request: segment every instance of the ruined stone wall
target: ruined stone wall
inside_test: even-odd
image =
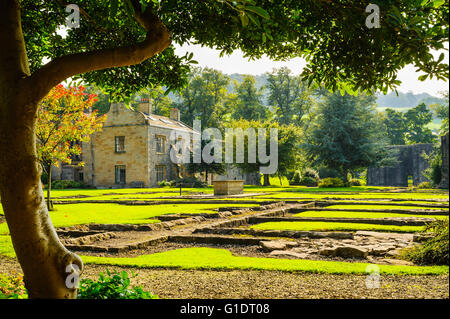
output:
[[[441,137],[441,141],[442,163],[442,178],[439,187],[440,188],[448,189],[449,187],[449,133],[445,134],[447,135]]]
[[[423,175],[423,172],[429,165],[422,155],[423,152],[430,154],[433,149],[433,144],[415,144],[413,145],[397,145],[392,147],[396,153],[398,163],[391,167],[369,167],[367,173],[367,185],[372,186],[389,186],[408,187],[408,176],[413,176],[413,186],[429,180]]]

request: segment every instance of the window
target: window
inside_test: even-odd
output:
[[[163,165],[157,165],[156,168],[156,172],[157,182],[160,182],[166,180],[166,167]]]
[[[115,151],[116,153],[120,153],[125,152],[125,137],[123,136],[116,136],[115,139]]]
[[[115,167],[115,183],[118,184],[126,184],[126,169],[124,165],[118,165],[116,166]]]
[[[156,152],[164,154],[165,152],[165,143],[166,139],[165,136],[157,135],[156,138]]]

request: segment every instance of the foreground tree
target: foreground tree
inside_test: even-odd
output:
[[[13,245],[24,274],[25,284],[31,298],[72,298],[76,296],[76,288],[66,286],[67,274],[83,267],[79,256],[68,251],[60,242],[49,218],[40,181],[41,169],[36,153],[36,122],[39,103],[55,86],[68,78],[83,79],[87,84],[101,87],[111,100],[130,99],[132,94],[152,83],[175,89],[185,84],[185,74],[189,71],[190,55],[178,57],[170,45],[172,41],[181,44],[193,42],[216,48],[226,54],[240,48],[249,58],[258,58],[265,54],[270,58],[280,59],[302,56],[307,58],[308,63],[303,73],[304,79],[334,89],[379,89],[385,91],[399,84],[395,73],[411,62],[424,73],[443,79],[448,78],[448,66],[440,60],[434,60],[430,50],[443,48],[443,43],[448,40],[448,2],[434,1],[417,1],[396,2],[397,8],[392,6],[392,2],[376,1],[384,17],[379,28],[368,29],[365,25],[367,3],[359,1],[318,1],[262,0],[257,3],[252,0],[205,0],[161,0],[79,0],[80,23],[72,23],[64,38],[56,31],[65,24],[68,15],[65,1],[1,0],[0,6],[0,194]]]
[[[91,108],[96,100],[96,96],[92,94],[88,95],[84,93],[84,87],[66,89],[63,85],[58,85],[44,98],[39,107],[38,112],[38,117],[36,129],[37,145],[37,156],[48,176],[47,199],[47,205],[48,209],[52,209],[51,199],[52,171],[52,165],[58,166],[64,163],[71,164],[73,156],[77,156],[81,154],[81,147],[80,143],[90,141],[90,135],[101,129],[103,123],[106,119],[106,115],[97,118],[96,111],[91,112]],[[77,165],[85,165],[81,160]]]

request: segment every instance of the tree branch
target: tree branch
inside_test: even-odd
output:
[[[75,75],[93,71],[115,67],[120,67],[138,64],[163,51],[171,44],[170,33],[159,18],[154,14],[148,10],[142,13],[140,9],[135,11],[135,18],[147,32],[145,40],[139,43],[128,46],[72,54],[56,58],[36,71],[30,76],[24,79],[25,84],[32,93],[33,102],[37,102],[47,95],[51,88],[68,78]]]

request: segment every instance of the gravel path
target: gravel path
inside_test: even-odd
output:
[[[273,271],[231,271],[144,269],[133,269],[138,275],[133,281],[133,285],[140,285],[163,298],[172,299],[208,298],[253,299],[259,298],[284,299],[320,299],[383,298],[393,299],[410,298],[449,298],[449,276],[382,276],[380,280],[380,288],[368,289],[365,284],[366,276],[356,275],[339,275],[292,273]],[[20,271],[20,267],[15,260],[0,256],[0,272]],[[94,279],[98,278],[98,273],[105,271],[105,266],[91,265],[86,265],[84,276]],[[118,270],[126,269],[130,273],[130,268],[114,267]]]

